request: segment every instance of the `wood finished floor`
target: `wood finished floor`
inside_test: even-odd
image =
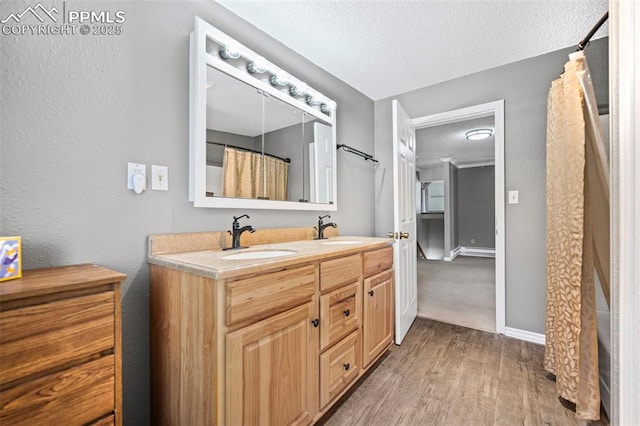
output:
[[[576,425],[574,414],[561,406],[555,393],[555,383],[548,380],[542,366],[544,347],[503,336],[421,318],[417,318],[401,346],[393,346],[390,352],[371,373],[364,377],[354,390],[347,394],[338,405],[323,417],[320,424],[329,425],[564,425]]]

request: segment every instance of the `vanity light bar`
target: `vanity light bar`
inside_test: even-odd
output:
[[[209,34],[210,39],[219,45],[219,53],[220,57],[226,60],[243,58],[247,61],[246,68],[247,72],[251,74],[270,74],[269,81],[273,87],[288,87],[288,93],[295,98],[305,98],[301,101],[312,107],[318,107],[323,114],[332,115],[336,107],[336,103],[318,92],[312,89],[303,82],[293,77],[261,56],[256,55],[244,48],[231,38],[223,39],[219,39],[211,38]]]

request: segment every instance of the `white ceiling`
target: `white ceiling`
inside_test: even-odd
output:
[[[583,38],[608,8],[608,0],[427,0],[417,1],[395,0],[332,0],[217,0],[225,7],[372,99],[376,100],[574,45]],[[608,27],[606,23],[592,39],[608,35]]]
[[[472,141],[466,139],[466,132],[475,129],[495,129],[494,115],[486,117],[473,119],[437,126],[419,129],[416,130],[416,165],[419,169],[442,165],[442,158],[450,158],[457,166],[464,166],[471,163],[488,162],[494,161],[494,152],[495,136],[484,139]]]

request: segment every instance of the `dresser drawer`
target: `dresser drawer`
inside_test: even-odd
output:
[[[263,275],[247,279],[230,282],[226,284],[227,298],[226,302],[227,306],[226,322],[228,326],[252,320],[260,320],[299,305],[311,299],[315,291],[316,274],[314,265],[310,265]]]
[[[323,295],[320,298],[320,312],[321,324],[320,328],[321,344],[321,349],[331,346],[341,338],[359,327],[362,321],[362,285],[360,279],[358,281]]]
[[[114,347],[115,336],[115,318],[114,291],[105,292],[23,307],[0,312],[0,356],[2,367],[0,371],[0,384],[4,385],[17,379],[42,372],[55,367],[69,363]]]
[[[13,425],[76,424],[87,424],[113,412],[115,405],[115,355],[108,355],[86,363],[27,382],[0,392],[0,424]]]
[[[362,265],[361,254],[350,256],[323,262],[320,265],[320,288],[322,292],[328,291],[359,279],[362,274]]]
[[[345,338],[335,346],[320,356],[320,404],[322,409],[344,389],[351,382],[356,379],[362,367],[362,361],[361,352],[362,348],[360,331],[358,330]]]
[[[381,249],[363,253],[364,273],[364,278],[369,277],[385,270],[390,269],[393,265],[393,246]]]

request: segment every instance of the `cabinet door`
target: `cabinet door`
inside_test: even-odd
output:
[[[393,270],[388,270],[377,275],[371,277],[364,280],[364,313],[363,336],[363,362],[366,367],[373,360],[392,342],[393,336]]]
[[[227,425],[287,425],[310,424],[318,409],[318,329],[311,322],[316,318],[314,304],[308,303],[234,332],[227,335],[226,408]]]

